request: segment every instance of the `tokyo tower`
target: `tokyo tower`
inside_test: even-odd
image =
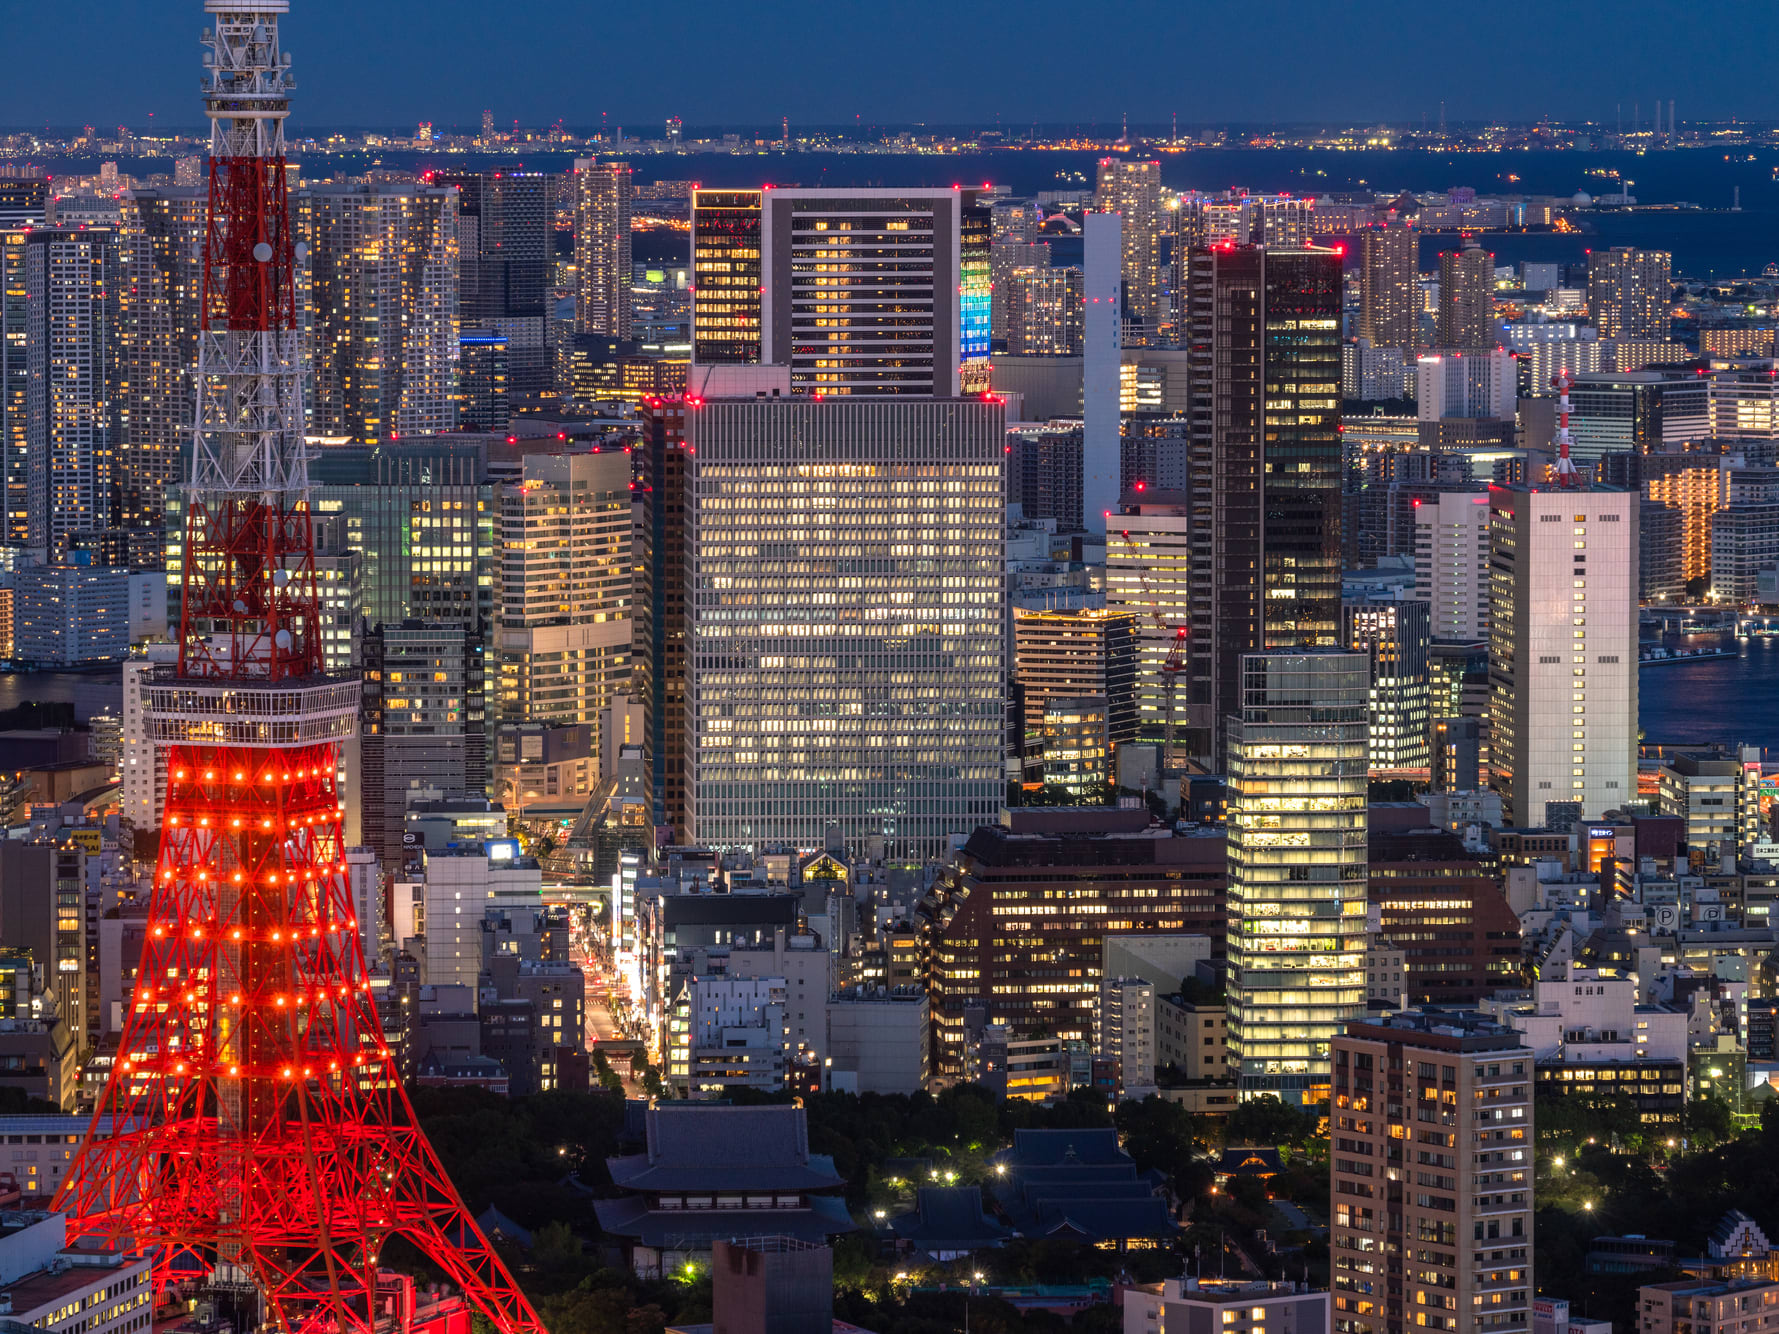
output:
[[[292,82],[277,28],[288,0],[208,0],[203,80],[212,138],[194,448],[187,501],[179,659],[147,685],[151,735],[167,754],[165,813],[143,955],[99,1117],[64,1182],[54,1207],[70,1214],[69,1234],[156,1254],[158,1288],[174,1274],[201,1270],[258,1287],[273,1329],[368,1331],[378,1321],[378,1255],[387,1237],[405,1237],[502,1331],[543,1331],[540,1322],[471,1218],[414,1118],[371,998],[344,857],[336,751],[355,731],[361,689],[355,677],[323,670],[302,416],[294,272],[301,253],[290,228],[284,131]]]

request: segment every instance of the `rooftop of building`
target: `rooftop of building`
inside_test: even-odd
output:
[[[809,1152],[806,1115],[800,1106],[739,1107],[717,1102],[654,1103],[645,1113],[646,1153],[607,1160],[614,1185],[636,1192],[750,1190],[827,1191],[844,1185],[830,1158]]]
[[[1522,1034],[1491,1016],[1471,1011],[1437,1009],[1428,1007],[1397,1012],[1384,1017],[1349,1025],[1348,1037],[1361,1040],[1397,1042],[1410,1041],[1420,1045],[1461,1052],[1491,1052],[1526,1051]]]
[[[1728,1280],[1689,1278],[1674,1281],[1645,1285],[1643,1290],[1663,1291],[1678,1296],[1705,1298],[1736,1294],[1779,1287],[1779,1279],[1736,1278]]]

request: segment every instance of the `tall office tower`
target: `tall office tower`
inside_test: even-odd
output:
[[[1549,802],[1580,802],[1583,818],[1596,818],[1637,798],[1639,497],[1635,492],[1587,487],[1497,487],[1491,490],[1491,574],[1490,727],[1492,759],[1508,825],[1540,827]]]
[[[323,668],[301,409],[300,324],[283,133],[292,79],[278,36],[287,0],[255,0],[247,9],[209,0],[203,77],[212,146],[204,289],[218,298],[202,311],[178,663],[150,679],[151,725],[168,750],[164,820],[140,955],[116,1054],[88,1134],[69,1162],[53,1207],[88,1248],[153,1255],[157,1291],[177,1273],[254,1292],[265,1323],[280,1330],[317,1323],[345,1332],[373,1329],[387,1289],[378,1275],[380,1247],[399,1235],[441,1269],[500,1334],[541,1331],[540,1322],[467,1210],[417,1123],[367,985],[336,780],[340,747],[354,735],[360,686]]]
[[[1779,436],[1779,378],[1773,375],[1768,366],[1744,366],[1717,370],[1709,378],[1708,404],[1712,439],[1753,443],[1770,449]]]
[[[26,402],[30,382],[25,275],[25,245],[31,229],[44,226],[47,201],[47,182],[41,179],[16,180],[0,178],[0,528],[7,543],[23,544],[28,538],[27,415]]]
[[[688,455],[685,440],[686,402],[678,398],[648,400],[642,405],[643,439],[632,456],[636,481],[633,530],[640,548],[635,554],[636,587],[632,602],[634,618],[631,695],[643,702],[646,749],[657,822],[672,826],[678,841],[688,840],[687,600],[691,546],[687,526]]]
[[[1159,161],[1129,161],[1109,158],[1100,160],[1094,204],[1096,211],[1121,215],[1123,315],[1133,328],[1130,342],[1143,343],[1155,341],[1168,314],[1161,270],[1161,237],[1164,215]]]
[[[1015,607],[1013,613],[1015,660],[1014,673],[1023,693],[1024,716],[1021,722],[1029,756],[1033,739],[1041,732],[1046,701],[1054,698],[1092,696],[1105,700],[1107,738],[1113,746],[1137,739],[1136,667],[1139,620],[1133,612],[1110,608],[1042,610]]]
[[[1190,752],[1183,748],[1191,720],[1189,687],[1184,673],[1170,670],[1169,663],[1178,646],[1179,631],[1191,625],[1192,596],[1193,512],[1184,494],[1131,497],[1108,527],[1106,554],[1107,609],[1135,616],[1137,629],[1136,687],[1139,736],[1145,741],[1165,744],[1171,729],[1176,755],[1163,756],[1166,766]]]
[[[1493,308],[1494,256],[1469,240],[1457,251],[1442,251],[1439,256],[1439,297],[1436,320],[1436,336],[1440,350],[1480,351],[1494,348],[1498,341]]]
[[[1591,252],[1588,265],[1588,309],[1601,339],[1670,339],[1672,328],[1670,295],[1671,253],[1617,246]]]
[[[685,419],[690,479],[687,528],[695,545],[688,584],[690,824],[694,841],[711,847],[821,846],[832,831],[857,848],[879,838],[890,861],[916,863],[945,853],[950,837],[983,823],[1003,800],[1004,593],[1003,406],[992,400],[737,399],[691,404]]]
[[[1423,421],[1465,418],[1514,421],[1517,410],[1517,360],[1514,354],[1501,348],[1478,352],[1432,352],[1421,355],[1415,366],[1418,418]]]
[[[1353,1024],[1333,1041],[1333,1127],[1353,1156],[1336,1159],[1331,1188],[1334,1328],[1352,1334],[1401,1334],[1438,1319],[1447,1334],[1489,1334],[1526,1318],[1505,1313],[1529,1310],[1533,1294],[1534,1138],[1534,1054],[1520,1033],[1483,1016],[1445,1009],[1403,1012]],[[1399,1198],[1391,1191],[1390,1172],[1404,1178]]]
[[[966,196],[960,217],[959,236],[958,390],[964,395],[991,391],[992,316],[993,312],[992,209],[972,193]]]
[[[1369,660],[1366,654],[1326,651],[1249,653],[1240,657],[1240,705],[1228,723],[1229,1060],[1243,1093],[1269,1093],[1308,1105],[1327,1095],[1331,1040],[1365,1011]]]
[[[84,1033],[89,1017],[86,1011],[86,980],[84,851],[76,844],[9,839],[0,845],[0,920],[5,920],[8,948],[28,950],[47,992],[54,995],[58,1011],[71,1030]]]
[[[0,229],[21,229],[43,225],[49,200],[49,180],[42,177],[0,177]]]
[[[552,387],[554,326],[551,293],[555,256],[555,210],[563,189],[561,176],[545,173],[504,170],[479,173],[437,173],[433,185],[459,190],[458,215],[461,318],[465,323],[495,330],[509,337],[509,376],[512,396],[523,399],[549,393]]]
[[[692,196],[692,365],[757,364],[762,358],[762,252],[763,191],[754,190],[694,190]]]
[[[363,805],[363,838],[385,868],[401,868],[407,796],[417,788],[437,788],[449,795],[485,795],[489,774],[486,716],[486,669],[484,645],[479,635],[467,627],[411,620],[373,627],[363,638],[363,691],[360,749],[360,787]]]
[[[630,680],[632,645],[632,532],[631,461],[629,451],[608,449],[591,453],[525,456],[522,481],[499,488],[494,637],[498,677],[499,720],[595,724],[613,694],[626,688]]]
[[[1490,629],[1490,501],[1484,492],[1442,491],[1414,501],[1416,598],[1430,606],[1430,635],[1435,640],[1475,642],[1487,639]]]
[[[1360,336],[1369,339],[1374,347],[1395,347],[1407,358],[1414,356],[1419,346],[1418,233],[1405,224],[1366,229],[1362,234]]]
[[[1021,269],[1049,269],[1052,261],[1050,243],[997,238],[991,245],[990,264],[992,289],[991,300],[991,340],[997,345],[1008,338],[1007,326],[1012,274]]]
[[[1078,429],[1057,425],[1030,428],[1008,433],[1007,455],[1007,503],[1020,505],[1023,519],[1034,522],[1053,521],[1057,533],[1075,533],[1083,530],[1082,476],[1083,433]]]
[[[493,330],[466,328],[461,331],[458,341],[459,355],[455,395],[458,429],[463,431],[501,433],[507,431],[510,421],[510,407],[508,395],[508,337]]]
[[[1313,200],[1280,195],[1261,199],[1258,233],[1253,240],[1270,248],[1301,249],[1310,245],[1314,233]]]
[[[428,185],[377,184],[365,186],[313,187],[292,200],[297,230],[308,246],[310,357],[314,377],[309,433],[364,444],[455,430],[458,422],[455,386],[460,325],[458,192]]]
[[[761,237],[763,362],[789,366],[792,392],[842,395],[946,397],[959,392],[963,362],[986,359],[988,346],[987,208],[961,189],[869,190],[774,189],[764,192]],[[965,247],[966,213],[972,214],[970,232],[980,246]]]
[[[1005,301],[1007,354],[1012,355],[1080,355],[1084,347],[1084,293],[1082,269],[1072,267],[1016,268],[1008,276]]]
[[[45,549],[53,562],[65,557],[71,536],[112,527],[116,473],[118,376],[115,364],[119,283],[116,233],[108,228],[31,231],[25,244],[26,358],[30,374],[25,416],[27,543]]]
[[[632,336],[632,249],[631,226],[634,186],[632,167],[626,162],[598,163],[591,159],[576,159],[574,166],[576,293],[575,331],[629,340]]]
[[[1191,542],[1194,562],[1184,694],[1190,702],[1182,753],[1221,768],[1223,721],[1240,709],[1240,657],[1266,649],[1333,647],[1339,637],[1341,540],[1340,329],[1343,283],[1341,257],[1333,249],[1283,250],[1236,246],[1198,249],[1190,257],[1185,330],[1195,382],[1212,390],[1195,394],[1189,414],[1191,465]]]
[[[207,193],[193,186],[134,190],[124,196],[118,238],[120,278],[118,332],[118,478],[121,501],[120,526],[160,529],[165,522],[165,500],[180,478],[196,402],[194,378],[202,292],[201,261]]]
[[[1431,701],[1429,604],[1421,600],[1344,602],[1342,647],[1370,656],[1369,765],[1374,772],[1428,769]]]
[[[1090,532],[1105,532],[1121,498],[1122,466],[1122,363],[1123,354],[1122,305],[1122,217],[1116,212],[1094,212],[1083,216],[1084,308],[1081,406],[1083,421],[1082,486],[1084,524]]]
[[[1679,527],[1680,582],[1714,575],[1713,518],[1733,502],[1737,475],[1741,472],[1735,454],[1657,451],[1633,456],[1641,478],[1642,498],[1674,509]],[[1772,382],[1771,370],[1754,372],[1759,379]],[[1739,377],[1744,372],[1729,372]]]

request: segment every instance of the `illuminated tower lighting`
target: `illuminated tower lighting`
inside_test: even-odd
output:
[[[208,0],[204,88],[213,128],[193,456],[188,503],[178,663],[154,672],[147,687],[151,734],[168,755],[164,822],[142,960],[110,1079],[53,1207],[69,1215],[69,1236],[156,1253],[156,1287],[196,1267],[252,1282],[263,1292],[269,1327],[369,1331],[376,1317],[379,1251],[389,1236],[406,1237],[502,1331],[542,1332],[542,1325],[469,1215],[415,1120],[373,1007],[346,869],[336,775],[338,748],[356,728],[358,680],[324,670],[300,399],[294,241],[286,193],[284,127],[291,81],[277,26],[288,0]]]

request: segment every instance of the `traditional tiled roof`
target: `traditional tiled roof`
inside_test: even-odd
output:
[[[985,1215],[980,1187],[972,1185],[955,1187],[923,1187],[918,1191],[915,1211],[894,1218],[890,1226],[898,1236],[926,1249],[958,1250],[1000,1245],[1011,1232]]]
[[[837,1189],[845,1185],[829,1157],[809,1154],[805,1113],[801,1107],[778,1105],[750,1107],[682,1102],[656,1104],[646,1115],[647,1153],[606,1160],[614,1185],[630,1191],[817,1191]]]
[[[823,1242],[836,1235],[856,1229],[843,1200],[836,1197],[813,1197],[807,1209],[663,1211],[649,1209],[647,1199],[632,1196],[594,1201],[594,1207],[602,1230],[610,1235],[627,1238],[647,1247],[671,1249],[707,1249],[713,1240],[730,1240],[763,1235],[784,1235],[811,1242]]]

